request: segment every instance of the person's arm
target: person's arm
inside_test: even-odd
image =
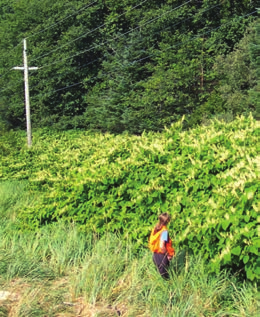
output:
[[[166,254],[167,252],[166,246],[166,242],[167,243],[169,242],[169,238],[168,231],[163,231],[160,238],[160,248],[162,252]],[[167,255],[167,257],[169,261],[171,260],[173,256],[168,254]]]
[[[167,252],[166,247],[166,241],[165,241],[162,239],[160,239],[160,248],[162,252],[162,253],[166,253]]]
[[[171,261],[171,260],[173,257],[174,256],[167,255],[168,260]]]
[[[164,231],[161,233],[160,242],[160,248],[162,252],[162,253],[166,253],[167,252],[166,247],[166,242],[168,242],[168,231]]]

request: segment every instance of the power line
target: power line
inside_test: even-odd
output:
[[[51,50],[51,51],[36,58],[30,61],[32,62],[37,60],[43,57],[50,55],[51,53],[56,51],[78,40],[96,31],[102,27],[109,23],[111,23],[112,22],[108,21],[89,31],[81,35],[75,39],[55,49]],[[121,14],[116,17],[118,18],[133,10],[144,3],[148,1],[146,0],[142,1],[142,2]],[[188,0],[190,1],[192,0]]]
[[[86,6],[85,6],[71,14],[67,16],[66,17],[59,20],[55,23],[51,25],[50,26],[30,35],[27,37],[26,38],[28,39],[35,36],[36,35],[37,35],[44,32],[49,29],[52,28],[63,21],[78,13],[79,12],[83,11],[90,7],[93,4],[97,2],[98,1],[93,1],[93,2],[89,4]]]
[[[105,44],[109,42],[110,41],[114,40],[134,31],[137,29],[142,27],[152,22],[169,13],[180,8],[181,7],[191,2],[191,0],[181,5],[171,9],[158,16],[147,21],[141,25],[140,25],[135,28],[128,31],[101,44],[94,46],[91,48],[80,52],[65,59],[55,62],[49,64],[38,68],[44,68],[50,66],[68,59],[82,54],[95,48]],[[221,5],[218,4],[205,10],[201,12],[199,12],[199,14],[204,13]],[[172,25],[171,27],[172,27],[186,21],[191,19],[193,17],[190,17]],[[100,59],[103,60],[103,58],[99,58],[95,60],[84,65],[89,65]],[[168,28],[170,28],[170,26],[166,28],[155,33],[153,34],[157,34]],[[35,59],[30,62],[37,60],[36,59]],[[33,85],[32,89],[34,87]],[[92,4],[94,3],[93,1]]]
[[[161,33],[161,32],[173,27],[179,24],[188,20],[192,19],[192,17],[182,20],[179,22],[169,26],[157,32],[156,32],[152,34],[157,34]],[[85,68],[84,67],[92,64],[97,61],[103,60],[106,58],[101,57],[99,58],[98,58],[93,61],[87,63],[83,65],[82,65],[79,69]],[[220,6],[221,5],[216,5],[212,7],[201,12],[198,13],[200,14],[204,13],[210,10]],[[129,31],[125,33],[120,36],[126,35],[124,34],[131,32]],[[47,67],[48,65],[44,66],[39,68]],[[140,27],[138,25],[138,27],[136,29]],[[34,85],[32,88],[35,87]],[[161,16],[157,17],[158,18]]]
[[[47,30],[53,27],[63,21],[76,14],[77,13],[82,11],[86,9],[92,5],[93,4],[97,2],[98,1],[93,1],[93,2],[83,7],[76,11],[72,14],[69,15],[48,27],[43,29],[42,30],[31,35],[26,38],[27,39],[32,37],[38,34],[42,33]],[[15,50],[16,48],[22,44],[22,40],[17,46],[7,53],[9,54]],[[0,75],[0,78],[4,76],[9,73],[12,70],[12,66],[7,72],[2,75]],[[11,5],[5,5],[1,7],[0,8],[1,9],[8,7]]]
[[[0,78],[4,77],[5,76],[9,73],[11,72],[12,68],[10,68],[7,72],[0,76]]]
[[[13,67],[16,67],[14,66],[10,68],[7,72],[0,76],[0,79],[5,76],[11,72]],[[1,92],[5,90],[6,89],[0,91]]]
[[[127,34],[132,32],[137,29],[143,27],[143,26],[148,24],[161,17],[161,16],[166,14],[166,13],[162,14],[162,15],[148,21],[140,26],[137,26],[137,27],[118,36],[101,44],[95,46],[87,50],[85,50],[81,52],[78,54],[73,55],[67,58],[70,58],[76,56],[77,56],[83,53],[91,50],[95,48],[105,44],[112,40],[118,39],[119,38]],[[170,28],[188,20],[192,19],[193,18],[192,17],[182,20],[179,22],[165,28],[157,32],[154,32],[153,35],[158,34]],[[204,13],[221,5],[218,4],[202,12],[198,12],[200,13]],[[104,58],[99,58],[91,62],[83,65],[83,66],[91,64],[96,61],[102,59],[100,60],[104,60]],[[45,65],[39,68],[44,68],[48,66],[53,64],[52,62],[51,64]],[[60,61],[64,61],[64,58],[63,60]],[[174,10],[169,10],[172,11]],[[170,12],[166,12],[168,13]]]
[[[20,41],[16,46],[12,48],[8,51],[8,55],[10,55],[10,53],[11,53],[19,47],[22,43],[22,41]],[[2,56],[0,56],[0,57],[4,57]],[[0,76],[1,78],[2,76],[3,75]]]
[[[188,20],[192,19],[192,17],[182,20],[179,22],[169,26],[157,32],[152,33],[154,34],[158,34],[161,33],[161,32],[173,27]],[[97,61],[101,60],[101,61],[105,59],[106,58],[101,57],[99,58],[98,58],[93,61],[87,63],[81,66],[79,69],[82,69],[89,65],[90,65]],[[202,14],[215,8],[220,6],[219,4],[214,6],[213,6],[203,11],[200,11],[197,15]],[[136,28],[121,35],[122,36],[140,27],[141,26],[136,27]],[[35,85],[30,88],[33,89],[35,87],[37,87],[37,85]],[[159,16],[155,19],[157,19],[162,16]],[[144,24],[148,24],[148,20],[147,22]],[[152,20],[154,20],[153,18]]]
[[[10,56],[10,52],[11,54],[16,48],[17,50],[17,46],[18,48],[22,43],[22,41],[20,41],[15,47],[11,49],[8,53]],[[11,72],[13,67],[15,66],[13,66],[9,69],[7,70],[9,71],[7,71],[1,75],[0,74],[0,78],[1,78],[5,76]],[[1,93],[3,90],[0,91]],[[2,57],[1,55],[0,57]]]
[[[225,24],[221,25],[218,27],[208,31],[202,34],[200,34],[196,36],[194,36],[192,40],[188,40],[184,42],[181,42],[175,45],[169,47],[163,50],[160,50],[160,52],[163,52],[168,50],[174,47],[177,47],[183,44],[185,44],[193,41],[200,37],[201,37],[207,34],[217,30],[218,29],[226,25],[230,24],[235,21],[230,21],[232,22],[223,23]],[[155,55],[156,54],[152,54],[148,56],[132,62],[131,64],[134,64],[135,62],[139,62],[149,58]],[[257,12],[258,11],[254,11],[244,16],[238,18],[244,18],[253,14]]]
[[[30,38],[38,34],[42,33],[47,30],[53,27],[63,21],[76,14],[77,13],[82,11],[86,9],[92,5],[93,4],[97,2],[98,1],[93,1],[93,2],[89,4],[74,12],[73,14],[69,15],[48,27],[27,37],[28,38]],[[12,66],[7,72],[1,75],[0,74],[0,78],[4,77],[6,75],[11,72],[12,68]],[[22,44],[22,40],[17,46],[7,53],[9,54],[15,50],[16,48]],[[11,6],[10,5],[10,4],[0,7],[0,9]],[[4,91],[5,90],[1,90],[0,92]]]
[[[19,79],[17,83],[16,81],[16,85],[12,85],[5,88],[1,90],[0,89],[0,93],[7,91],[13,88],[16,88],[18,84],[24,82],[24,79]],[[12,68],[11,70],[13,70]]]
[[[218,27],[208,31],[202,34],[200,34],[196,36],[191,40],[190,40],[183,42],[178,43],[165,49],[160,51],[161,52],[166,51],[174,47],[177,47],[183,44],[194,41],[195,40],[199,37],[203,36],[216,30],[220,28],[233,22],[235,21],[233,20],[230,22],[228,22]],[[70,85],[48,93],[39,95],[37,96],[40,96],[70,88],[70,87],[78,85],[84,82],[82,80],[81,82],[75,83]],[[142,61],[156,55],[155,52],[154,54],[150,54],[150,55],[140,59],[134,61],[124,66],[127,67],[133,65],[134,63]],[[244,16],[238,18],[244,18],[253,14],[257,12],[258,11],[254,11]],[[100,78],[100,75],[92,77],[87,81],[89,81],[95,79]],[[88,63],[82,66],[85,66],[93,63],[98,60],[103,59],[104,58],[99,58],[94,61]],[[217,6],[215,6],[205,11],[199,13],[203,13],[215,7]],[[113,72],[109,72],[102,75],[107,75]],[[168,28],[170,27],[168,27],[164,29],[159,31],[160,32]],[[36,97],[31,98],[34,99],[38,97]],[[33,86],[32,88],[36,87],[37,86]],[[178,23],[176,24],[178,24],[182,22],[182,21]],[[82,68],[81,66],[80,70]],[[0,91],[1,92],[4,90]]]
[[[200,37],[212,32],[226,25],[230,24],[235,21],[233,20],[230,22],[226,22],[228,23],[223,24],[218,27],[208,31],[202,34],[195,36],[190,40],[188,40],[184,42],[180,42],[163,50],[160,50],[160,52],[163,52],[175,47],[177,47],[183,44],[185,44],[193,41]],[[147,59],[157,54],[155,53],[153,54],[151,54],[143,58],[131,62],[124,66],[125,67],[131,66],[136,63]],[[84,82],[85,81],[80,81],[80,82],[72,84],[68,86],[63,87],[48,93],[45,94],[47,94],[52,93],[66,89],[67,89],[73,86],[76,86]],[[257,12],[258,11],[254,11],[244,16],[238,18],[244,18],[253,14]],[[95,79],[100,78],[100,75],[98,75],[90,78],[88,81]],[[102,75],[107,75],[113,72],[107,72],[109,73],[105,73]],[[95,61],[85,64],[88,65],[94,62]],[[34,85],[32,88],[35,87]],[[36,97],[32,98],[35,99]]]
[[[152,22],[164,15],[168,13],[178,9],[183,6],[192,1],[193,0],[190,0],[185,3],[168,11],[157,17],[152,19],[141,25],[131,30],[126,32],[119,36],[117,36],[105,42],[91,47],[91,48],[81,51],[78,53],[70,56],[61,60],[39,67],[41,68],[39,69],[47,67],[51,65],[58,64],[56,63],[62,62],[68,59],[78,56],[82,54],[90,51],[96,48],[106,44],[111,41],[121,37],[127,34],[132,32],[137,29],[142,27],[147,24]],[[50,54],[47,54],[44,56],[48,55]],[[34,59],[33,61],[35,61]]]
[[[22,43],[22,41],[20,41],[17,45],[10,50],[9,49],[8,54],[9,56],[11,52],[12,53],[16,48],[17,50],[17,46],[18,48]],[[1,78],[2,76],[3,75],[0,76]],[[2,57],[1,55],[0,57]]]
[[[82,11],[86,9],[92,5],[93,4],[97,2],[98,1],[93,1],[93,2],[89,4],[74,12],[73,14],[69,15],[48,27],[27,37],[28,38],[30,38],[51,28],[68,18],[76,14],[77,13]],[[22,44],[22,40],[19,44],[8,52],[9,55],[19,46]],[[6,75],[10,72],[11,72],[12,68],[12,66],[7,72],[1,75],[0,74],[0,78],[4,77]],[[8,7],[11,5],[5,5],[1,7],[0,8],[1,9]],[[3,90],[0,91],[1,93]],[[0,57],[2,57],[1,55]]]
[[[51,28],[58,24],[62,21],[72,16],[77,13],[86,9],[92,5],[92,4],[97,2],[98,1],[93,1],[93,2],[89,4],[74,12],[73,14],[69,15],[48,27],[27,37],[28,38],[30,38]],[[13,66],[5,73],[1,75],[0,74],[0,78],[1,78],[8,74],[12,71]],[[23,43],[23,41],[19,41],[21,42],[15,47],[11,49],[12,50],[8,52],[8,54],[12,53],[15,49]],[[12,87],[11,85],[11,87],[7,87],[7,88],[0,91],[0,93],[7,90]],[[2,9],[6,7],[8,7],[11,5],[3,5],[5,6],[0,7],[0,9]]]
[[[193,41],[200,37],[217,30],[218,29],[231,23],[235,21],[232,20],[231,22],[228,22],[221,25],[220,26],[206,32],[202,34],[200,34],[194,37],[190,40],[188,40],[184,42],[180,42],[167,48],[163,50],[160,50],[160,53],[166,51],[170,49]],[[31,99],[35,99],[42,96],[46,96],[46,95],[55,93],[55,92],[64,90],[70,88],[70,87],[79,85],[85,82],[86,81],[80,81],[82,82],[75,83],[65,87],[60,88],[44,94],[39,95]],[[134,61],[125,65],[124,64],[124,68],[131,66],[138,62],[142,61],[156,55],[156,53],[152,54],[150,54],[150,55],[140,59]],[[87,82],[91,80],[100,78],[100,75],[96,75],[98,76],[94,76],[88,79]],[[257,10],[255,11],[250,13],[244,16],[238,18],[240,18],[241,19],[251,15],[257,12]],[[113,73],[113,71],[112,71],[110,72],[109,72],[101,74],[102,75],[107,75]]]

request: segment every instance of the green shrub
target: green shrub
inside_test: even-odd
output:
[[[259,223],[259,129],[252,117],[241,117],[229,123],[215,121],[210,125],[201,127],[188,131],[181,131],[182,123],[178,123],[160,133],[144,133],[140,136],[91,134],[83,131],[70,131],[65,133],[39,132],[35,135],[33,147],[2,158],[2,164],[0,175],[1,179],[28,179],[32,193],[39,198],[34,205],[23,209],[18,216],[23,229],[34,229],[49,223],[57,221],[61,218],[69,222],[77,222],[83,231],[90,231],[100,235],[110,232],[118,232],[135,240],[136,250],[147,243],[147,238],[160,212],[169,211],[173,219],[170,228],[174,237],[175,244],[188,249],[196,254],[202,253],[205,260],[209,261],[212,270],[216,272],[223,266],[246,273],[249,279],[254,280],[260,278],[259,255],[260,240]]]

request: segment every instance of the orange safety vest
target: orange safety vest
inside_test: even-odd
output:
[[[149,249],[153,252],[159,253],[163,253],[160,247],[160,237],[162,232],[167,230],[166,226],[163,226],[162,229],[155,234],[154,233],[154,228],[152,231],[149,240]],[[174,248],[172,246],[172,242],[170,237],[168,242],[166,242],[166,251],[169,256],[174,256],[175,252]]]

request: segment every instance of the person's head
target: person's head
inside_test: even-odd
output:
[[[154,232],[154,234],[161,230],[163,226],[166,226],[170,221],[170,215],[167,213],[163,213],[159,215],[158,219],[159,221],[155,227]]]

